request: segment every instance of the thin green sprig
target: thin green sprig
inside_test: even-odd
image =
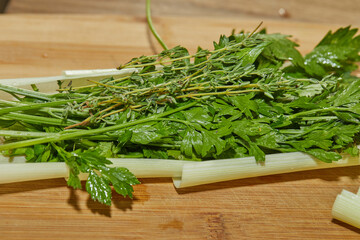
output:
[[[162,40],[160,36],[157,32],[153,24],[151,16],[151,10],[150,3],[151,5],[151,0],[146,0],[146,16],[149,28],[150,29],[152,33],[155,37],[164,50],[168,50],[168,48],[164,41]]]

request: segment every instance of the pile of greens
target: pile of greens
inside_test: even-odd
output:
[[[75,188],[82,188],[78,175],[82,171],[90,174],[85,186],[92,198],[106,204],[111,204],[111,183],[119,194],[132,196],[132,185],[140,183],[135,176],[125,168],[111,168],[109,158],[151,158],[199,161],[213,159],[240,158],[254,155],[257,161],[265,161],[265,154],[300,151],[307,153],[325,162],[335,161],[341,158],[340,151],[355,155],[359,154],[356,145],[360,130],[360,78],[351,75],[360,59],[360,36],[356,36],[357,29],[347,27],[328,33],[312,52],[303,57],[296,49],[296,44],[285,35],[269,34],[264,31],[249,33],[243,32],[220,37],[213,50],[199,49],[192,55],[186,48],[178,46],[164,51],[157,55],[136,57],[118,69],[135,68],[136,72],[121,78],[107,78],[83,87],[62,86],[60,81],[58,94],[45,94],[38,91],[35,86],[33,91],[0,85],[0,90],[11,93],[18,101],[0,101],[0,135],[6,141],[0,148],[5,155],[26,155],[27,162],[44,162],[59,161],[66,162],[71,169],[68,184]]]

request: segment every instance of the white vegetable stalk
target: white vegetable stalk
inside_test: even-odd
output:
[[[357,195],[348,191],[344,190],[343,190],[341,194],[338,195],[334,203],[332,210],[332,214],[333,218],[342,221],[358,228],[360,228],[360,187]]]
[[[292,153],[284,153],[267,155],[264,163],[257,163],[253,157],[235,159],[217,160],[198,162],[172,160],[152,159],[110,159],[116,167],[126,167],[138,177],[140,178],[173,177],[175,187],[180,188],[223,181],[282,173],[286,173],[307,170],[349,166],[360,165],[359,157],[354,157],[344,154],[342,159],[336,162],[330,163],[325,163],[306,154],[298,152]],[[62,177],[68,178],[68,170],[65,163],[5,163],[0,165],[0,183],[6,183]],[[87,175],[81,175],[81,179],[86,179]]]
[[[10,183],[27,181],[38,180],[67,177],[69,173],[65,163],[51,162],[53,163],[18,163],[0,164],[0,183]]]
[[[69,174],[69,170],[66,164],[62,162],[50,162],[48,163],[6,163],[0,164],[0,184],[37,180],[57,178],[68,178]],[[182,166],[189,161],[180,161],[157,159],[127,159],[110,159],[113,163],[112,167],[124,167],[129,169],[136,176],[140,178],[161,177],[177,177],[181,176]],[[87,180],[87,174],[80,174],[80,180]],[[17,161],[21,161],[18,158]]]
[[[266,156],[266,160],[262,163],[256,162],[254,157],[249,157],[238,159],[219,160],[199,162],[190,162],[184,165],[181,178],[174,178],[174,185],[178,188],[186,187],[217,182],[253,177],[275,174],[285,173],[308,170],[359,165],[360,165],[360,160],[358,156],[352,158],[350,155],[344,154],[342,159],[336,162],[328,163],[323,162],[307,154],[299,152],[294,152],[292,153],[287,153],[271,154]]]

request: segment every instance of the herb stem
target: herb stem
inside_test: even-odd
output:
[[[8,149],[20,148],[21,147],[31,146],[37,144],[62,141],[72,139],[78,139],[82,137],[92,135],[115,131],[123,128],[130,127],[135,125],[153,121],[157,121],[163,117],[168,116],[172,114],[192,107],[198,103],[195,100],[194,102],[168,111],[145,118],[130,122],[122,124],[100,128],[88,130],[76,131],[69,133],[64,132],[62,133],[58,133],[52,136],[34,139],[22,141],[1,145],[0,146],[0,151]]]
[[[325,120],[325,121],[337,119],[339,118],[336,116],[320,116],[316,117],[316,116],[314,117],[302,117],[302,120],[309,121],[314,121]]]
[[[167,121],[177,122],[182,123],[188,126],[193,125],[191,122],[179,119],[171,118],[158,118],[158,120]]]
[[[69,99],[67,100],[55,101],[51,102],[41,103],[23,104],[20,105],[22,106],[18,106],[5,108],[0,109],[0,115],[17,111],[21,111],[37,109],[46,107],[50,107],[63,105],[72,102],[81,102],[85,100],[86,99]]]
[[[223,95],[227,95],[238,94],[252,92],[262,92],[262,90],[258,89],[247,89],[249,90],[233,91],[229,91],[217,92],[199,93],[192,93],[184,95],[181,95],[176,97],[177,99],[182,98],[190,98],[202,96],[208,96]]]
[[[0,90],[10,93],[15,94],[19,94],[19,95],[31,97],[43,100],[51,101],[51,97],[47,94],[42,93],[34,91],[24,89],[10,86],[2,84],[0,84]]]
[[[152,33],[164,50],[168,50],[168,48],[155,29],[155,28],[152,22],[151,15],[151,10],[150,5],[151,1],[150,0],[146,0],[146,16],[148,24],[149,27]]]
[[[57,133],[39,132],[24,131],[6,130],[0,130],[0,136],[9,137],[20,137],[29,138],[33,138],[46,137],[53,136]]]
[[[303,116],[310,115],[318,113],[326,112],[337,111],[350,111],[350,109],[348,108],[330,107],[327,108],[315,109],[307,111],[300,112],[292,115],[288,116],[288,120],[290,120]]]
[[[149,144],[144,144],[148,146],[161,147],[168,148],[179,149],[180,147],[180,145],[176,145],[163,143],[147,143]]]
[[[40,124],[44,124],[60,126],[67,126],[69,122],[72,123],[77,123],[77,121],[67,119],[67,123],[59,119],[56,119],[47,117],[37,116],[19,113],[14,113],[7,113],[6,115],[2,116],[3,118],[8,119],[26,122],[29,123]]]

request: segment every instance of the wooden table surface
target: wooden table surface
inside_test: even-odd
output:
[[[356,193],[360,185],[360,166],[352,167],[302,172],[261,177],[226,182],[177,190],[173,187],[171,179],[141,179],[142,184],[135,187],[134,199],[125,199],[115,194],[113,205],[109,207],[93,202],[85,191],[74,191],[67,187],[64,179],[59,179],[0,185],[0,239],[197,239],[360,239],[360,230],[331,219],[331,208],[336,196],[343,188]],[[135,56],[150,54],[160,49],[149,34],[144,17],[128,17],[97,15],[17,15],[0,15],[0,78],[28,77],[58,75],[63,69],[113,68]],[[154,21],[160,33],[169,46],[183,45],[194,51],[198,45],[209,47],[220,34],[229,34],[233,28],[239,30],[244,29],[250,31],[256,27],[260,20],[241,18],[200,18],[199,17],[156,17]],[[264,23],[270,32],[280,32],[290,34],[301,45],[300,50],[305,53],[310,51],[327,31],[339,27],[335,25],[277,21],[269,20]]]
[[[152,0],[152,11],[154,16],[163,16],[192,17],[196,16],[205,17],[228,18],[243,18],[259,20],[297,21],[313,23],[318,23],[350,25],[360,25],[360,20],[359,16],[360,10],[360,5],[359,0],[275,0],[215,0]],[[143,16],[145,11],[145,0],[108,0],[104,1],[93,0],[10,0],[5,13],[71,13],[114,14],[124,16]]]

